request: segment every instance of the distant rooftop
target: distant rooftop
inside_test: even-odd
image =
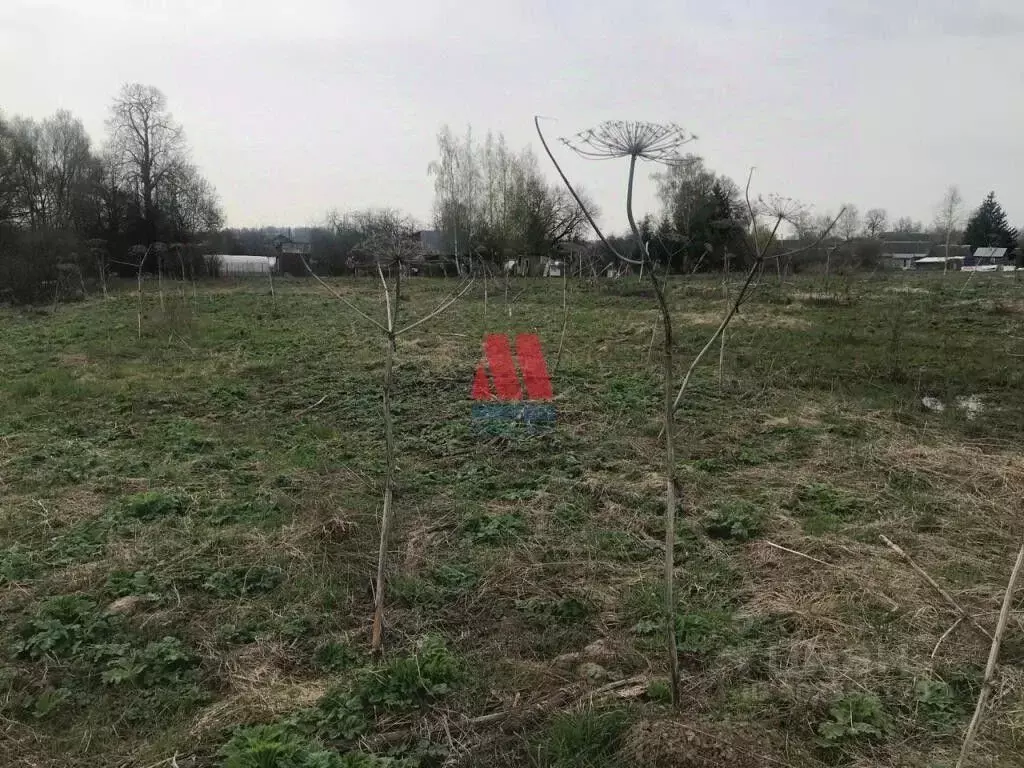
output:
[[[897,241],[887,241],[883,243],[882,249],[884,253],[892,255],[899,254],[926,254],[930,249],[931,243],[926,240],[899,240]]]
[[[991,261],[1000,260],[1005,258],[1008,250],[1007,248],[987,247],[980,247],[975,250],[973,256],[975,261],[980,262],[984,260]]]

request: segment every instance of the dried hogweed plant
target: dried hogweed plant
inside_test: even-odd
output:
[[[562,140],[564,145],[582,157],[590,159],[625,159],[629,161],[625,205],[628,222],[639,248],[639,259],[625,255],[608,241],[554,156],[541,129],[539,116],[534,118],[535,127],[544,149],[566,187],[582,210],[603,245],[621,262],[648,267],[648,274],[658,303],[662,321],[664,475],[665,487],[665,555],[663,573],[665,641],[668,656],[672,701],[678,704],[680,678],[676,637],[676,616],[674,590],[675,519],[677,504],[677,488],[675,452],[675,413],[683,397],[691,374],[705,354],[724,331],[749,293],[751,283],[771,251],[780,227],[791,217],[793,206],[775,198],[760,202],[757,211],[750,201],[749,192],[753,170],[746,186],[746,203],[752,224],[749,249],[752,255],[751,263],[741,287],[715,332],[690,364],[677,396],[673,399],[674,370],[672,318],[668,298],[671,285],[667,278],[670,266],[666,262],[664,278],[660,278],[650,258],[649,243],[642,235],[633,212],[633,194],[638,160],[668,165],[688,162],[680,150],[697,138],[675,123],[664,124],[635,121],[609,121]],[[756,221],[760,217],[767,225],[767,239],[759,237]],[[833,228],[834,221],[819,241]]]

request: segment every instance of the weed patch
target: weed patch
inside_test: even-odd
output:
[[[788,506],[802,518],[806,532],[813,535],[833,531],[845,523],[859,516],[866,510],[867,506],[863,500],[827,483],[811,483],[798,489]]]
[[[705,531],[711,538],[744,541],[757,537],[761,533],[762,525],[762,517],[758,509],[753,503],[744,501],[736,501],[727,503],[712,511],[706,515],[703,525]]]
[[[496,515],[482,515],[471,518],[463,524],[463,533],[465,538],[472,543],[496,546],[510,543],[522,537],[527,529],[526,523],[520,515],[511,513]]]
[[[892,722],[878,697],[872,694],[854,693],[841,698],[829,706],[827,718],[817,725],[817,732],[827,746],[837,746],[859,740],[873,740],[881,738],[893,730]]]
[[[556,715],[549,725],[545,740],[538,746],[539,764],[547,768],[610,768],[617,765],[616,754],[620,747],[629,722],[628,716],[622,710],[611,710],[605,711],[590,710],[582,712]]]

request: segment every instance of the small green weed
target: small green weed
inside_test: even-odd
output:
[[[539,765],[548,768],[611,768],[618,764],[615,757],[629,722],[626,713],[620,710],[590,711],[557,714],[549,726],[545,741],[539,746]]]
[[[866,507],[864,501],[827,483],[812,483],[799,488],[789,506],[803,518],[806,533],[816,535],[834,530],[840,525],[861,513]]]
[[[332,672],[343,671],[355,667],[361,659],[361,654],[349,644],[339,641],[330,641],[318,646],[313,658],[315,665],[320,668]]]
[[[224,759],[219,768],[416,768],[415,762],[389,757],[381,757],[359,752],[340,753],[326,748],[285,724],[251,726],[237,730],[229,742],[221,748],[220,753]]]
[[[702,458],[693,461],[693,467],[702,472],[709,474],[723,474],[730,470],[730,465],[718,458]]]
[[[108,575],[105,590],[108,594],[116,598],[125,596],[134,595],[157,597],[163,590],[165,585],[160,577],[146,571],[114,571]]]
[[[415,654],[396,658],[382,668],[365,675],[359,688],[359,695],[363,703],[375,709],[401,709],[420,705],[431,699],[444,695],[463,677],[463,664],[448,649],[443,640],[436,636],[428,636],[421,641]]]
[[[760,534],[762,525],[760,513],[756,506],[750,502],[744,501],[733,501],[726,503],[709,513],[705,518],[703,526],[705,531],[710,537],[718,539],[729,539],[737,541],[745,541],[756,537]]]
[[[835,745],[854,740],[879,738],[891,731],[892,726],[880,700],[872,694],[857,693],[846,696],[833,703],[828,709],[828,719],[818,725],[817,732],[827,745]]]
[[[914,687],[914,699],[918,715],[923,719],[933,728],[943,730],[950,728],[963,714],[964,710],[952,687],[943,680],[924,678],[916,681]]]
[[[110,636],[113,630],[110,618],[102,614],[94,601],[80,596],[61,596],[47,599],[43,602],[34,618],[29,621],[23,631],[22,638],[14,643],[14,650],[18,655],[33,659],[48,657],[61,659],[74,657],[86,646],[102,642]]]
[[[216,571],[207,577],[202,584],[202,589],[220,598],[236,598],[250,596],[269,592],[277,588],[285,580],[285,573],[281,568],[274,566],[240,566],[228,569]]]
[[[515,601],[515,607],[534,623],[545,625],[552,621],[567,623],[574,623],[582,621],[594,613],[594,607],[589,601],[572,596],[567,596],[555,599],[531,598]]]
[[[648,700],[659,703],[666,704],[671,703],[671,686],[667,681],[661,680],[652,680],[648,685],[645,695]]]
[[[337,752],[325,750],[283,725],[259,725],[238,730],[227,744],[222,747],[221,754],[224,760],[220,768],[343,768],[342,758]]]
[[[706,611],[678,613],[675,618],[677,649],[682,654],[704,655],[716,652],[736,638],[731,618],[727,613],[708,610]],[[663,633],[664,619],[660,618],[643,618],[633,626],[632,631],[639,636],[660,639]]]
[[[431,571],[426,578],[413,575],[395,575],[389,583],[389,592],[397,602],[410,606],[438,606],[461,596],[477,583],[478,577],[475,573],[462,566],[444,565]]]
[[[148,491],[127,497],[121,501],[121,508],[126,516],[140,520],[149,521],[175,515],[183,514],[188,508],[189,504],[186,498],[178,494],[159,491]]]
[[[463,565],[442,565],[430,573],[432,580],[446,590],[452,593],[461,593],[473,588],[479,580],[477,573]]]
[[[63,687],[51,689],[45,691],[35,698],[32,708],[32,716],[36,719],[43,719],[56,712],[71,698],[71,691]]]
[[[553,513],[553,520],[561,527],[567,529],[576,529],[580,527],[585,519],[584,511],[580,506],[569,503],[562,503],[557,505]]]
[[[223,501],[216,504],[209,513],[209,520],[213,525],[246,524],[267,527],[272,527],[284,524],[287,515],[277,502],[271,499],[259,497],[240,501]]]
[[[140,688],[151,688],[161,686],[171,686],[184,682],[198,663],[197,657],[187,649],[179,639],[174,637],[165,637],[158,641],[151,642],[141,649],[131,648],[122,643],[112,646],[113,653],[102,676],[103,682],[111,686],[133,685]]]
[[[313,709],[301,713],[297,719],[299,723],[332,740],[352,741],[367,730],[374,715],[381,711],[405,710],[420,706],[449,692],[464,676],[463,663],[448,650],[443,640],[435,636],[427,636],[421,641],[415,654],[398,657],[383,666],[358,669],[350,682],[328,692]]]
[[[388,586],[388,592],[393,600],[398,604],[412,607],[419,606],[437,606],[444,601],[443,591],[435,584],[428,580],[414,575],[396,574],[389,579]]]
[[[490,545],[506,544],[519,538],[527,531],[527,525],[520,515],[512,513],[498,515],[481,515],[471,518],[464,523],[462,528],[465,538],[474,543]]]
[[[40,566],[33,552],[16,544],[0,552],[0,585],[12,582],[22,582],[34,578],[40,570]]]

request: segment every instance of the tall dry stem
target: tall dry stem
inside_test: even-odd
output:
[[[665,478],[665,557],[663,571],[663,618],[673,706],[679,704],[680,673],[675,629],[674,564],[676,498],[674,409],[671,401],[674,377],[673,343],[671,313],[666,298],[668,282],[662,285],[653,264],[649,264],[649,251],[636,223],[633,211],[633,196],[637,158],[666,162],[673,158],[678,147],[693,139],[676,126],[660,126],[653,124],[625,122],[604,123],[597,128],[579,135],[575,146],[565,142],[585,157],[629,157],[629,167],[626,192],[626,212],[630,227],[641,249],[641,259],[629,259],[612,246],[597,225],[589,211],[565,175],[550,149],[535,116],[535,126],[545,151],[568,189],[603,244],[619,261],[639,265],[642,280],[645,264],[657,299],[663,327],[663,345],[662,356],[664,383],[663,433],[665,438],[664,470]]]
[[[315,273],[304,257],[300,257],[308,273],[356,315],[383,333],[385,341],[385,367],[382,388],[382,415],[386,461],[385,483],[380,523],[377,566],[374,581],[374,609],[371,632],[371,650],[377,653],[382,650],[384,631],[384,617],[388,547],[395,518],[394,501],[394,490],[397,471],[397,453],[392,403],[394,395],[394,373],[397,337],[432,319],[450,307],[472,287],[473,277],[460,284],[428,314],[402,327],[398,327],[399,305],[401,298],[403,259],[409,241],[393,234],[388,237],[368,240],[364,246],[374,257],[384,296],[386,317],[385,323],[381,323],[365,313]],[[395,260],[396,268],[395,293],[393,301],[380,261],[383,254]]]
[[[984,674],[982,686],[973,716],[968,727],[955,768],[963,768],[980,724],[988,698],[991,692],[993,679],[1002,641],[1010,615],[1017,582],[1024,564],[1024,544],[1020,549],[1005,592],[1001,610],[992,642]]]

